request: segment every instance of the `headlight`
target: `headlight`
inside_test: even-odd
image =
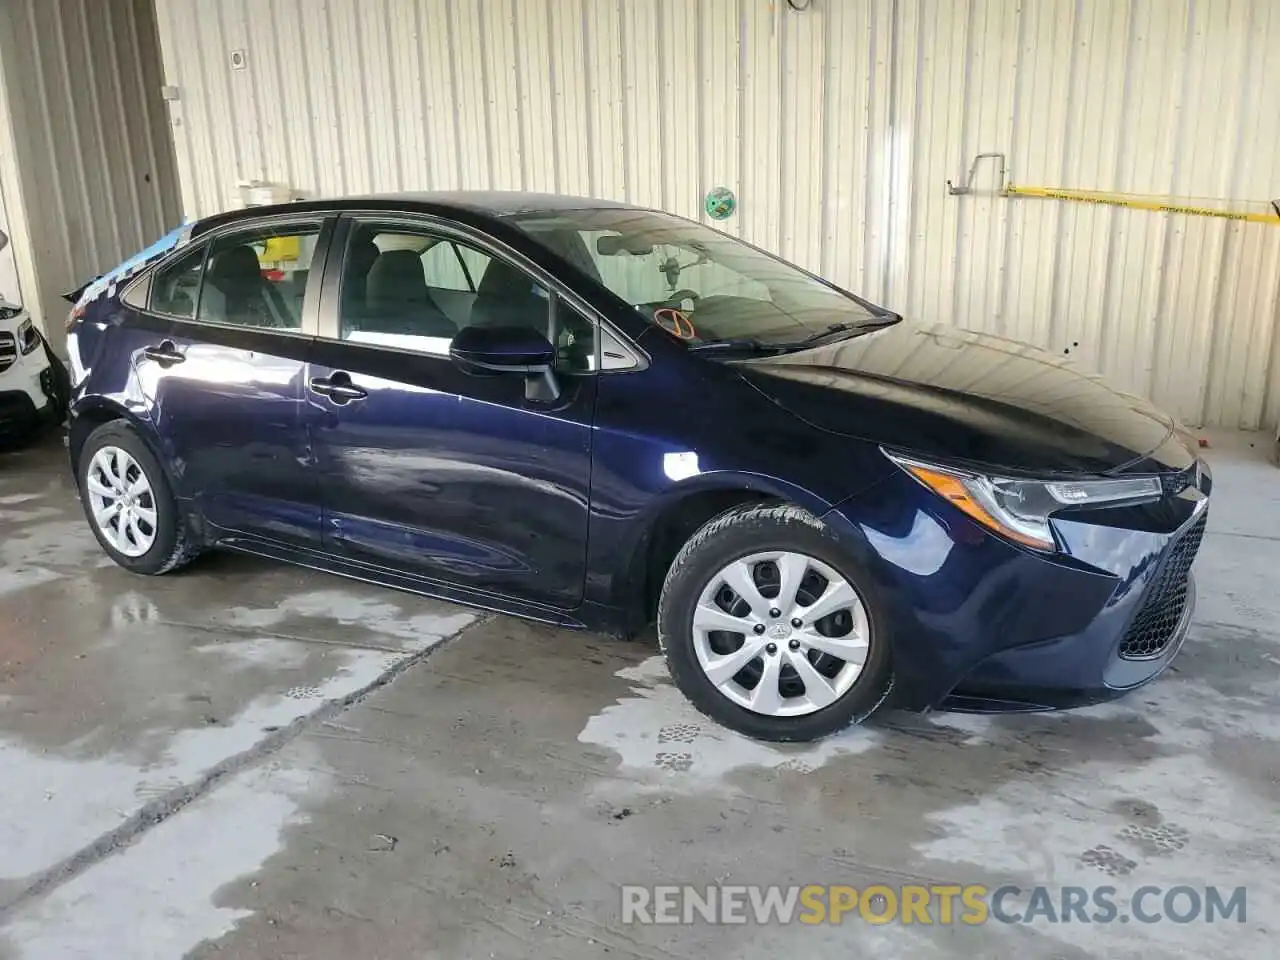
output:
[[[20,324],[16,333],[17,342],[22,355],[27,355],[35,351],[41,344],[41,339],[31,320],[27,319]]]
[[[1049,523],[1050,516],[1065,506],[1106,504],[1149,499],[1161,493],[1160,479],[1151,477],[1066,481],[1038,481],[990,476],[922,462],[886,452],[887,456],[919,481],[985,527],[1009,539],[1040,550],[1054,550],[1056,545]]]
[[[6,320],[11,319],[19,315],[23,312],[23,307],[11,304],[6,302],[0,297],[0,320]]]

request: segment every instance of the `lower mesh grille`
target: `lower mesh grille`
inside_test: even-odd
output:
[[[1142,604],[1121,641],[1118,652],[1120,657],[1133,660],[1150,659],[1161,655],[1169,644],[1180,621],[1188,599],[1190,569],[1194,560],[1204,532],[1207,517],[1203,512],[1201,517],[1173,546],[1156,580],[1149,588]]]

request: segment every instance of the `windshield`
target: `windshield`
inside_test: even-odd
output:
[[[656,211],[625,209],[584,209],[519,215],[509,218],[521,230],[602,282],[611,291],[668,332],[693,344],[744,339],[766,343],[792,343],[823,334],[834,326],[859,325],[882,318],[884,314],[792,266],[709,227]]]

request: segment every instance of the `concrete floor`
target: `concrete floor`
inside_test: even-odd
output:
[[[104,559],[79,512],[56,444],[0,457],[0,958],[260,958],[773,957],[986,958],[1273,957],[1280,897],[1280,476],[1263,437],[1221,434],[1209,449],[1219,487],[1197,570],[1201,594],[1192,636],[1173,671],[1121,703],[1074,713],[1003,718],[893,715],[817,745],[783,748],[748,742],[702,720],[670,685],[651,647],[559,632],[265,562],[215,555],[177,576],[143,580]],[[838,926],[639,926],[620,923],[620,883],[825,883],[1113,884],[1123,897],[1143,884],[1248,887],[1246,923],[874,926],[853,918]]]

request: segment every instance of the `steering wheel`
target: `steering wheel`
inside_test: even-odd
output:
[[[668,298],[661,302],[661,305],[668,305],[688,299],[696,302],[700,299],[700,295],[696,292],[686,288],[682,288],[671,293]]]

